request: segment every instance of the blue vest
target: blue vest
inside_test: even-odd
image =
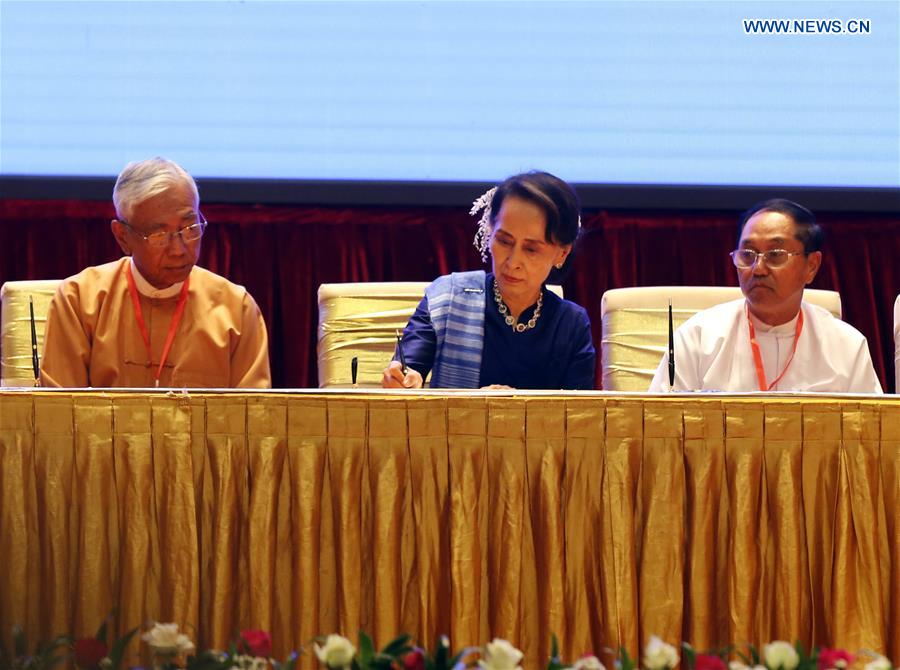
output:
[[[479,388],[484,336],[484,328],[486,272],[478,271],[455,273],[439,277],[425,289],[431,320],[437,339],[436,353],[430,384],[430,388]]]

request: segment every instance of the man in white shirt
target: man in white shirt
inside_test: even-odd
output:
[[[668,383],[668,353],[664,356],[650,386],[650,392],[703,390],[740,392],[759,391],[790,391],[883,393],[874,370],[865,337],[851,326],[832,316],[827,310],[802,301],[804,287],[812,281],[821,266],[823,233],[810,210],[788,200],[776,199],[757,204],[741,217],[738,249],[731,253],[744,297],[700,312],[689,319],[675,333],[675,382],[671,390]]]

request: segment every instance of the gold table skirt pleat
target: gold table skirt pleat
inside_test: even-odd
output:
[[[6,640],[17,622],[33,641],[63,632],[89,636],[114,607],[118,633],[153,620],[179,622],[200,645],[223,648],[240,628],[270,630],[278,657],[321,633],[369,631],[380,645],[402,630],[429,647],[439,633],[449,633],[454,649],[503,636],[524,649],[528,668],[543,666],[553,632],[568,659],[592,650],[611,662],[606,650],[626,646],[634,655],[652,634],[704,648],[775,639],[879,651],[900,662],[900,402],[894,399],[763,397],[633,397],[598,394],[547,396],[254,393],[145,394],[36,391],[0,393],[0,631]]]

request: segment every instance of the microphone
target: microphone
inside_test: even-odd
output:
[[[357,386],[358,360],[358,357],[353,357],[351,361],[351,378],[352,386],[355,387]]]
[[[672,299],[669,297],[668,306],[668,373],[670,390],[674,387],[675,377],[675,364],[674,341],[673,316],[672,307]]]
[[[31,331],[32,361],[34,380],[34,387],[40,387],[40,374],[39,357],[37,343],[36,329],[33,303],[33,299],[31,295],[29,296],[30,325]]]

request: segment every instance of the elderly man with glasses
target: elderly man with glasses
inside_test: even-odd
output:
[[[788,200],[776,199],[759,203],[744,213],[740,221],[738,247],[731,254],[744,298],[707,309],[691,317],[675,332],[675,391],[701,390],[742,392],[761,391],[849,392],[881,393],[882,389],[875,373],[865,337],[851,326],[834,317],[826,310],[802,301],[804,288],[813,280],[821,265],[823,233],[810,210]],[[668,391],[668,357],[666,353],[651,383],[650,392]]]
[[[160,157],[128,164],[118,178],[112,195],[117,215],[111,224],[112,232],[125,256],[114,262],[88,268],[62,282],[49,308],[41,367],[41,382],[46,386],[79,387],[228,387],[271,388],[266,327],[257,305],[246,289],[196,265],[207,223],[199,209],[199,195],[193,178],[179,165]]]

